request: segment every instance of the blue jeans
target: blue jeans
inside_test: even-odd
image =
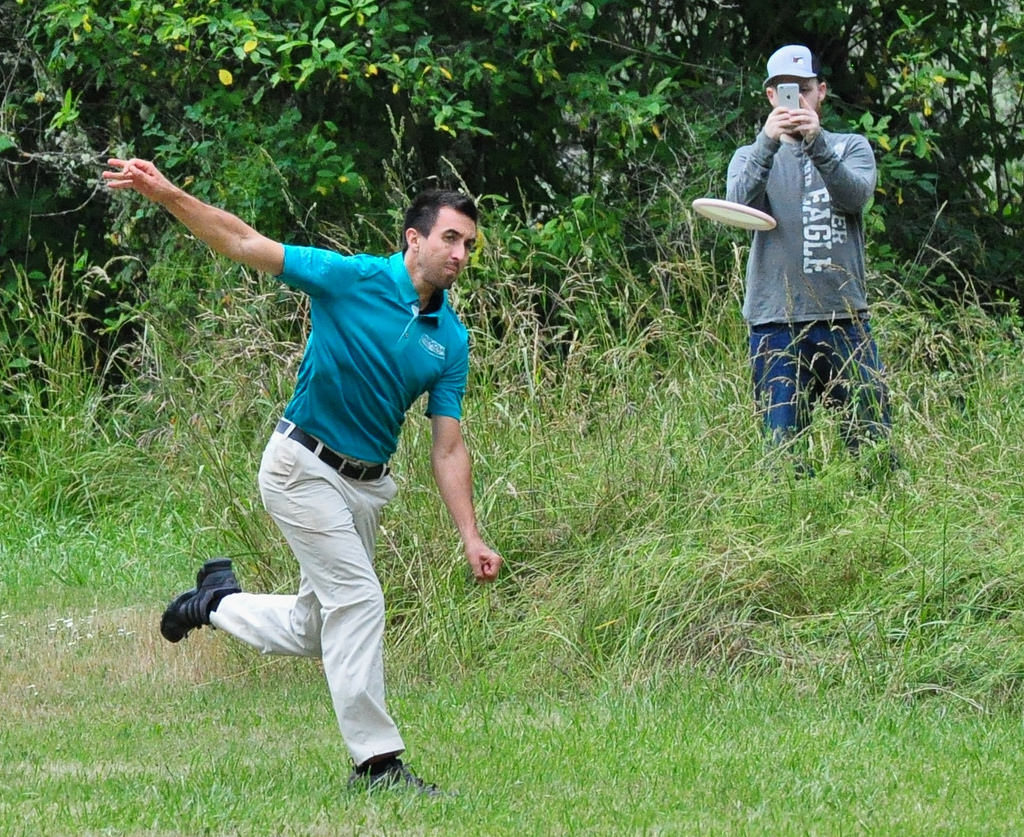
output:
[[[886,386],[876,344],[867,321],[854,320],[836,322],[780,323],[752,326],[750,330],[750,349],[755,399],[762,414],[766,432],[773,443],[783,443],[808,426],[815,403],[841,410],[843,439],[849,448],[855,452],[862,441],[888,438],[891,426]]]

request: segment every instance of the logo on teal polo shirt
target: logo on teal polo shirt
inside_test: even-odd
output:
[[[420,346],[433,356],[443,360],[446,356],[445,347],[427,335],[422,335],[419,340]]]

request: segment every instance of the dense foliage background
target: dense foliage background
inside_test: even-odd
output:
[[[829,126],[864,131],[877,151],[881,177],[872,217],[872,264],[945,296],[971,277],[985,298],[1020,295],[1024,120],[1022,11],[1019,3],[985,0],[955,3],[816,0],[788,13],[766,0],[724,5],[718,0],[588,0],[474,0],[439,2],[351,0],[125,0],[5,0],[0,5],[0,215],[0,286],[11,287],[18,266],[40,281],[56,258],[78,264],[78,276],[113,259],[171,247],[161,213],[129,201],[113,200],[98,187],[103,161],[112,154],[155,158],[169,175],[203,197],[240,213],[270,236],[313,241],[326,234],[385,250],[395,238],[394,206],[435,180],[461,184],[485,200],[490,214],[510,213],[531,224],[543,247],[559,258],[580,250],[597,234],[642,268],[677,257],[681,222],[690,198],[723,193],[726,162],[737,144],[750,140],[763,118],[762,69],[770,52],[783,42],[805,42],[821,55],[832,92]],[[123,259],[107,272],[107,285],[91,287],[91,309],[108,315],[113,302],[147,296],[146,263]]]

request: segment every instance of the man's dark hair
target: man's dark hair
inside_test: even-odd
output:
[[[478,219],[478,211],[474,201],[463,193],[445,190],[428,190],[418,195],[405,213],[403,231],[414,227],[422,236],[428,236],[436,223],[438,215],[442,207],[448,207],[467,217],[476,224]],[[403,233],[402,249],[404,253],[408,246]]]

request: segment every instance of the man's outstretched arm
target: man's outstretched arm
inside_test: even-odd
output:
[[[236,216],[201,201],[168,181],[151,162],[138,159],[124,160],[113,158],[107,161],[112,170],[103,172],[102,178],[111,189],[131,189],[163,207],[182,223],[198,238],[215,251],[235,261],[274,276],[278,275],[283,271],[284,249],[282,245],[262,235]]]

